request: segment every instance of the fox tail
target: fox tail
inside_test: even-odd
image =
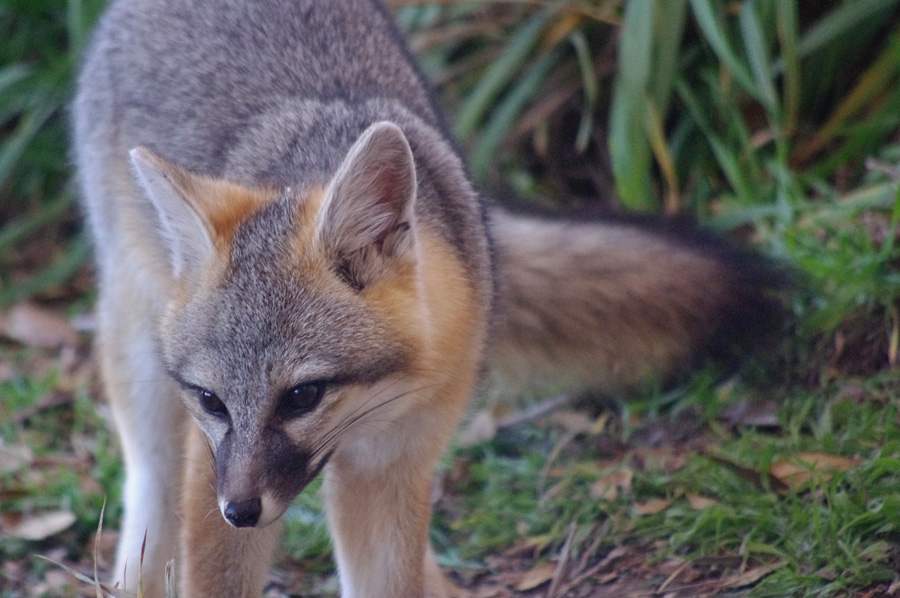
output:
[[[506,378],[522,383],[542,382],[612,393],[632,391],[653,380],[669,380],[710,358],[734,359],[783,322],[784,307],[778,293],[790,282],[785,270],[712,234],[675,224],[634,219],[613,219],[590,222],[524,217],[497,210],[492,215],[499,286],[499,312],[488,354],[488,365]]]

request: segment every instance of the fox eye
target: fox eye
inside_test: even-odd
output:
[[[227,416],[228,414],[227,408],[223,402],[219,399],[217,395],[210,391],[205,389],[199,389],[198,394],[199,402],[204,410],[213,415],[220,417]]]
[[[280,403],[280,409],[285,416],[294,417],[304,414],[314,409],[320,402],[324,394],[326,386],[326,382],[310,382],[298,385],[286,391],[282,396]]]

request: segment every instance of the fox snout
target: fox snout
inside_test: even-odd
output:
[[[253,498],[249,499],[236,501],[227,501],[222,511],[223,516],[229,523],[235,527],[254,527],[258,523],[262,510],[262,502],[260,498]]]
[[[318,475],[328,457],[312,462],[308,452],[288,442],[285,436],[277,434],[243,436],[233,432],[220,442],[215,451],[218,503],[221,515],[229,524],[237,528],[266,527],[280,518],[296,496]]]
[[[245,497],[239,496],[224,496],[220,493],[218,503],[220,512],[225,521],[235,528],[265,527],[277,520],[290,504],[292,498],[287,500],[276,499],[270,492],[264,492],[256,496]]]

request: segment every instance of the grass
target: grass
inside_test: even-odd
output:
[[[0,305],[7,305],[17,300],[58,287],[74,276],[90,256],[84,235],[72,234],[75,197],[70,175],[66,105],[70,97],[74,72],[91,26],[104,3],[98,0],[68,0],[64,2],[13,0],[0,4],[0,29],[4,42],[0,47],[0,194],[4,199],[0,214]],[[54,249],[52,255],[41,260],[35,269],[20,249],[30,242],[41,242]]]
[[[704,224],[757,246],[796,268],[801,283],[790,299],[795,325],[765,367],[751,367],[723,383],[706,371],[682,389],[619,401],[611,411],[589,406],[515,428],[474,446],[455,446],[442,463],[432,538],[442,562],[461,584],[505,597],[527,573],[552,564],[539,593],[589,572],[609,588],[663,588],[679,595],[826,596],[886,595],[900,580],[900,382],[897,372],[900,196],[900,0],[800,3],[773,1],[655,0],[422,2],[393,0],[392,6],[447,108],[479,182],[493,194],[564,209],[592,206],[694,216]],[[53,567],[29,556],[46,553],[89,574],[93,569],[92,541],[105,495],[108,530],[116,527],[121,470],[90,372],[74,376],[66,353],[5,345],[0,362],[0,596],[89,595],[93,589],[52,580]],[[102,1],[70,0],[64,4],[19,0],[0,6],[5,42],[0,47],[0,195],[0,308],[27,297],[78,314],[90,308],[90,292],[83,271],[88,249],[74,212],[66,145],[65,104],[71,91],[72,70]],[[271,594],[337,595],[328,539],[316,494],[307,491],[288,512],[285,548]],[[27,541],[8,532],[18,524],[50,512],[72,513],[75,523],[42,538]],[[99,557],[108,566],[111,547]]]
[[[615,426],[599,435],[582,434],[568,446],[567,454],[547,472],[547,455],[562,432],[555,428],[523,431],[517,438],[497,440],[472,450],[455,452],[454,459],[467,464],[466,486],[457,490],[465,497],[459,518],[437,519],[450,536],[448,547],[464,561],[483,558],[529,538],[548,555],[556,555],[573,524],[580,542],[570,550],[581,551],[597,539],[592,533],[598,521],[607,523],[599,550],[650,542],[649,558],[658,561],[674,558],[692,561],[734,555],[733,569],[776,563],[778,567],[753,588],[753,596],[837,595],[896,580],[900,503],[897,499],[900,446],[896,377],[869,382],[874,397],[861,405],[836,384],[823,393],[794,394],[777,409],[778,425],[766,432],[747,425],[735,430],[723,427],[717,417],[704,422],[703,448],[670,445],[661,450],[618,437],[625,449],[614,460],[594,449],[605,436],[617,437]],[[816,452],[852,458],[853,467],[805,482],[790,491],[776,489],[769,473],[773,463]],[[616,493],[600,493],[610,479],[621,480],[623,470],[628,481]],[[651,507],[654,500],[665,501],[660,511]],[[707,500],[693,505],[698,496]]]

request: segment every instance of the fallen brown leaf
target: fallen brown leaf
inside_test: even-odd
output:
[[[34,458],[32,450],[25,446],[5,446],[0,443],[0,473],[11,472],[30,464]]]
[[[775,428],[780,426],[779,412],[781,405],[775,401],[770,399],[760,400],[745,400],[734,403],[721,412],[720,419],[732,426],[749,426]]]
[[[648,515],[657,513],[663,511],[670,505],[670,501],[663,499],[652,499],[642,503],[634,503],[635,512],[639,515]]]
[[[740,574],[725,578],[721,582],[721,588],[737,588],[751,585],[780,568],[784,566],[785,562],[780,562],[774,564],[763,566],[753,568]]]
[[[471,421],[462,429],[458,435],[458,442],[461,447],[467,448],[492,439],[495,437],[498,429],[497,419],[494,413],[490,410],[483,410],[475,415]]]
[[[813,476],[820,480],[825,481],[829,480],[834,473],[848,470],[858,464],[857,460],[851,458],[815,452],[808,452],[799,454],[790,458],[777,461],[770,466],[769,474],[786,486],[789,490],[794,491],[803,488],[806,483]]]
[[[690,507],[696,510],[703,510],[719,503],[714,499],[705,497],[697,494],[685,494]]]
[[[675,472],[683,468],[687,465],[687,458],[685,454],[672,447],[660,448],[650,448],[642,447],[634,450],[631,454],[631,460],[637,468],[647,471],[663,471],[670,474]]]
[[[592,484],[589,491],[591,498],[598,499],[614,500],[618,497],[620,492],[627,494],[631,492],[633,474],[633,470],[627,467],[623,467],[604,475]]]
[[[753,484],[761,489],[765,489],[766,487],[761,473],[753,469],[745,467],[725,458],[710,454],[706,454],[706,457],[713,461],[730,469],[740,476],[744,480]],[[769,480],[773,490],[780,492],[786,492],[790,489],[788,485],[776,477],[770,476]]]
[[[35,305],[29,302],[22,302],[15,305],[5,312],[0,313],[0,334],[19,343],[29,346],[54,349],[66,345],[76,345],[80,343],[81,338],[64,317],[52,311]]]
[[[60,533],[75,523],[77,517],[70,511],[52,511],[26,517],[19,522],[16,526],[9,530],[9,535],[31,541],[39,541]]]
[[[23,408],[16,412],[14,419],[15,422],[20,425],[41,412],[58,407],[73,404],[74,398],[71,393],[54,390],[44,395],[37,401],[33,404]]]
[[[590,434],[594,428],[595,421],[590,418],[583,412],[571,410],[561,410],[549,415],[548,420],[552,423],[561,426],[567,431],[576,434]]]
[[[536,566],[524,574],[516,586],[516,590],[525,591],[533,589],[548,582],[552,579],[556,569],[556,565],[552,563],[544,563]]]
[[[552,536],[548,534],[544,534],[527,538],[515,544],[503,553],[507,557],[530,555],[534,555],[545,547],[552,540]]]

